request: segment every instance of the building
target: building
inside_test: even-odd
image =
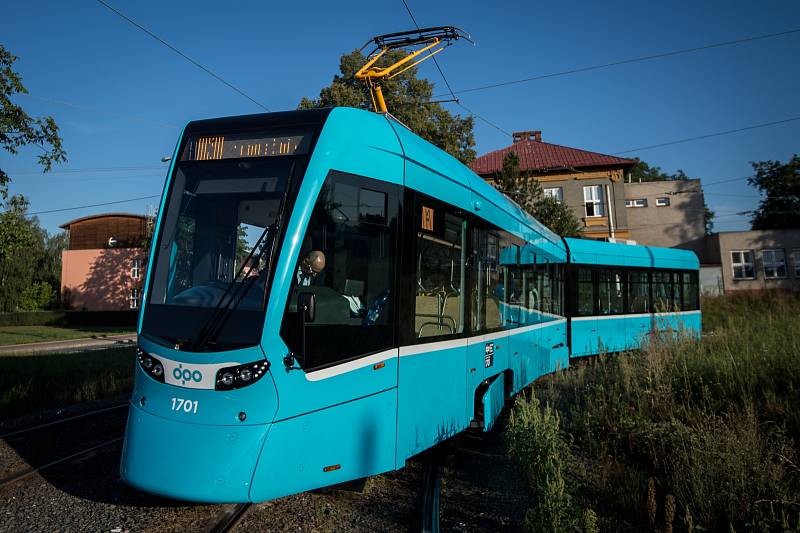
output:
[[[67,249],[62,252],[61,293],[65,307],[78,310],[125,310],[138,308],[141,297],[145,266],[145,248],[147,232],[147,218],[141,215],[122,213],[110,213],[88,216],[73,220],[60,226],[68,232],[69,241]]]
[[[630,239],[630,234],[625,202],[624,179],[638,161],[559,145],[542,141],[541,131],[514,132],[512,145],[480,156],[470,164],[471,169],[486,180],[492,182],[501,168],[504,157],[510,152],[515,152],[519,159],[521,172],[538,180],[544,189],[546,195],[555,197],[569,205],[583,225],[582,236],[589,238],[601,239],[605,238]]]
[[[687,249],[695,252],[701,263],[706,262],[705,219],[705,200],[699,179],[678,180],[624,183],[624,194],[630,238],[641,244],[654,246]]]
[[[706,263],[701,268],[701,289],[706,293],[726,293],[744,290],[780,289],[789,290],[800,290],[800,229],[788,229],[784,230],[761,230],[722,232],[707,236]]]

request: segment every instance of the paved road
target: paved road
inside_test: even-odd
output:
[[[0,346],[0,355],[33,354],[60,353],[66,353],[88,351],[118,347],[130,346],[134,346],[136,341],[136,334],[125,334],[102,337],[40,342]]]

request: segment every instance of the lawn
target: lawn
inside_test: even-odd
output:
[[[603,356],[576,362],[567,370],[537,381],[529,398],[516,401],[507,433],[510,453],[528,476],[535,497],[526,517],[528,530],[569,531],[800,531],[800,318],[800,295],[764,294],[712,298],[703,300],[704,337],[699,342],[690,338],[657,341],[640,352]]]
[[[0,419],[24,414],[47,408],[114,396],[131,391],[135,359],[134,348],[127,347],[68,354],[27,355],[0,356]]]
[[[0,327],[0,346],[33,343],[47,341],[53,341],[95,337],[101,337],[126,334],[135,332],[132,328],[112,327],[66,328],[62,327],[36,325],[34,326],[6,326]]]

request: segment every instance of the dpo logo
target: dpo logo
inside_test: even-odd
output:
[[[187,381],[193,381],[199,383],[202,379],[202,373],[198,370],[193,371],[189,369],[184,369],[180,363],[173,371],[173,376],[175,380],[180,380],[183,385],[185,385]]]

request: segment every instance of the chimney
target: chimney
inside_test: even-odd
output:
[[[534,130],[530,131],[513,132],[513,143],[516,143],[524,141],[532,141],[541,142],[541,130]]]

